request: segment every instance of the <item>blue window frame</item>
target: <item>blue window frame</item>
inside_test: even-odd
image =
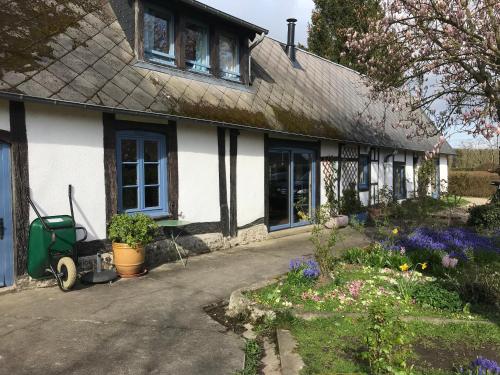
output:
[[[359,178],[358,189],[361,191],[365,191],[369,189],[370,178],[369,173],[369,156],[367,155],[360,155],[359,158]]]
[[[166,11],[159,12],[150,8],[146,8],[144,14],[144,55],[150,62],[169,65],[175,65],[175,46],[174,23],[174,18],[172,14]]]
[[[162,216],[168,214],[168,201],[167,158],[166,139],[164,135],[153,133],[133,131],[122,131],[117,133],[117,148],[118,208],[120,212],[131,213],[141,212],[153,216]]]

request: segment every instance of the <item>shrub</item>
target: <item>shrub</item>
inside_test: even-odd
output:
[[[368,360],[372,374],[391,374],[400,373],[407,368],[407,360],[410,354],[410,348],[406,326],[395,313],[383,304],[376,303],[370,306],[368,321],[368,333],[365,339],[368,349],[362,356]]]
[[[349,188],[344,190],[341,198],[340,199],[340,212],[345,215],[351,215],[359,213],[363,211],[363,206],[358,196],[358,193],[355,188],[352,184]]]
[[[468,224],[474,226],[481,228],[490,229],[495,229],[500,227],[500,204],[495,204],[493,203],[485,205],[472,207],[469,211],[470,215],[469,217]]]
[[[158,227],[154,220],[148,216],[140,214],[129,215],[125,214],[114,215],[111,221],[109,228],[109,238],[112,242],[125,243],[134,249],[139,246],[143,246],[151,242],[153,239]]]
[[[459,295],[456,291],[450,291],[446,289],[438,283],[434,282],[432,283],[417,283],[413,291],[413,297],[418,304],[424,307],[432,307],[432,308],[450,311],[459,311],[463,309],[463,305]]]
[[[329,209],[324,205],[316,211],[316,222],[312,230],[310,240],[312,242],[314,249],[314,257],[317,262],[322,275],[326,277],[328,276],[335,259],[333,255],[333,249],[339,239],[339,233],[335,228],[327,231],[325,228],[325,224],[329,217]]]
[[[486,198],[491,196],[495,192],[495,188],[491,184],[492,180],[498,179],[498,175],[487,172],[449,172],[449,182],[448,187],[450,194],[461,196],[479,197]]]
[[[460,295],[463,301],[471,303],[493,305],[500,309],[500,263],[496,262],[488,265],[481,265],[469,263],[464,267],[458,270],[450,276],[449,283]]]

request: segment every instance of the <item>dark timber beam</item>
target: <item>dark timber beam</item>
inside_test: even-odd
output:
[[[28,148],[26,126],[25,104],[21,102],[10,102],[9,109],[10,117],[12,165],[13,203],[13,219],[15,264],[15,268],[18,276],[25,274],[27,269],[27,256],[29,221],[29,205],[27,199],[29,192]]]
[[[227,192],[226,167],[225,157],[226,155],[226,133],[224,128],[219,127],[217,132],[218,136],[218,151],[219,173],[219,189],[220,211],[220,220],[222,228],[222,232],[225,237],[228,237],[230,234],[229,219],[229,214]]]
[[[237,165],[238,139],[239,131],[231,128],[230,133],[230,233],[231,237],[236,237],[238,232],[237,215]]]

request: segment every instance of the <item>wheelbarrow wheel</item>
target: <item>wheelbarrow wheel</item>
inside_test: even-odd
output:
[[[76,281],[77,276],[77,272],[75,264],[73,260],[69,257],[63,257],[58,261],[57,268],[57,272],[61,275],[59,279],[60,288],[64,291],[70,290],[74,285]]]

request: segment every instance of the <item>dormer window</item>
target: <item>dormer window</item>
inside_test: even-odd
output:
[[[240,81],[239,48],[238,40],[236,37],[227,35],[221,35],[220,38],[219,51],[220,57],[219,55],[220,62],[221,76],[227,79]]]
[[[174,31],[174,23],[173,14],[166,12],[162,12],[160,13],[148,8],[149,9],[145,9],[144,18],[144,52],[145,56],[149,61],[160,64],[175,65],[175,54]]]
[[[209,33],[207,25],[193,21],[187,21],[185,28],[185,47],[184,45],[186,65],[188,69],[199,72],[208,73],[210,72]]]

